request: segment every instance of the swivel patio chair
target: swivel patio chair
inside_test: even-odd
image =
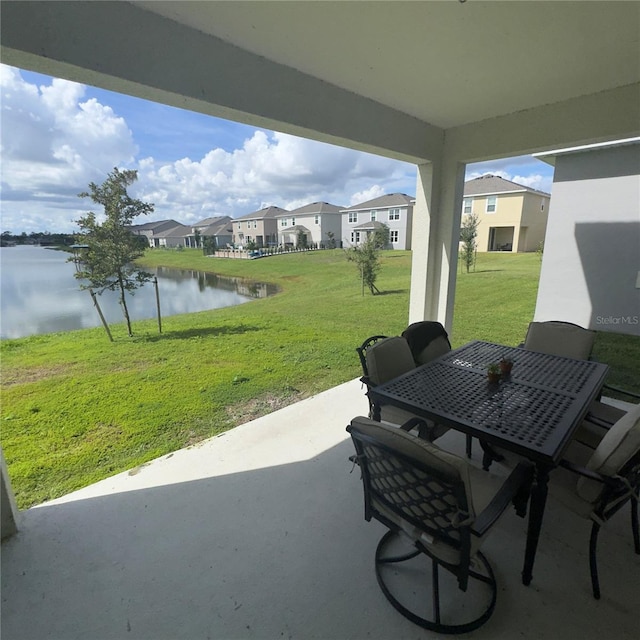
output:
[[[590,360],[596,336],[596,332],[569,322],[555,321],[546,322],[531,322],[524,342],[521,346],[529,350],[555,355],[585,360]],[[621,411],[600,402],[596,400],[590,408],[586,419],[598,426],[603,428],[614,423],[622,415]],[[630,398],[636,402],[640,400],[639,394],[607,384],[602,389],[612,391]]]
[[[545,322],[530,322],[525,340],[522,346],[527,350],[584,360],[589,360],[596,336],[596,332],[568,322],[553,321]]]
[[[506,478],[498,478],[475,468],[465,460],[409,433],[411,422],[399,429],[357,416],[347,428],[357,453],[350,459],[360,466],[364,491],[364,518],[377,520],[390,529],[379,542],[375,555],[375,572],[381,591],[397,611],[417,625],[441,633],[464,633],[480,627],[493,613],[496,602],[496,580],[489,562],[479,549],[493,526],[512,501],[519,515],[524,516],[531,483],[531,466],[521,464]]]
[[[640,539],[638,521],[638,503],[640,491],[640,404],[619,419],[604,435],[595,450],[577,441],[572,442],[559,469],[555,470],[550,477],[550,491],[559,501],[576,514],[592,521],[589,549],[589,559],[593,596],[597,599],[601,598],[597,562],[597,541],[600,528],[628,502],[631,507],[631,523],[635,552],[640,555]]]
[[[407,341],[411,350],[414,360],[417,366],[425,364],[450,351],[452,347],[445,329],[441,323],[436,321],[419,321],[409,325],[401,334]],[[466,435],[466,454],[469,459],[472,455],[472,436]]]
[[[416,366],[407,341],[401,336],[388,337],[380,335],[376,335],[365,340],[361,346],[356,348],[360,358],[363,374],[361,381],[366,385],[367,390],[384,383],[411,370]],[[382,406],[380,412],[380,421],[387,423],[400,425],[415,417],[412,413],[393,406]],[[421,425],[420,436],[433,441],[448,430],[445,426],[429,424],[425,421]],[[369,395],[369,417],[373,418],[374,407]]]
[[[451,345],[446,331],[441,323],[434,321],[419,321],[409,325],[401,334],[407,341],[411,350],[416,365],[424,364],[451,350]]]

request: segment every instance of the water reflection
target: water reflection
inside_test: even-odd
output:
[[[20,246],[0,249],[1,274],[0,311],[0,338],[11,338],[99,326],[100,322],[88,291],[82,291],[74,277],[74,265],[66,261],[68,254],[36,247]],[[236,305],[276,293],[277,289],[274,285],[237,278],[227,278],[200,271],[161,267],[147,270],[158,276],[162,317]],[[148,283],[126,299],[132,321],[156,317],[156,301],[153,283]],[[123,321],[116,293],[107,291],[97,298],[107,322],[118,323]]]

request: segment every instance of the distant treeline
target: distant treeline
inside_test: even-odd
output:
[[[69,234],[45,232],[33,232],[29,234],[23,232],[20,234],[13,234],[9,231],[3,231],[0,237],[1,246],[6,246],[28,244],[46,246],[73,245],[76,241],[74,234]]]

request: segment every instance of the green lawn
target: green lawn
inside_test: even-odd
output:
[[[385,251],[378,283],[382,296],[362,295],[354,265],[346,261],[341,250],[302,253],[250,261],[204,258],[197,250],[147,252],[145,263],[197,269],[277,283],[280,294],[236,307],[164,318],[161,336],[154,320],[133,321],[134,337],[129,339],[123,324],[111,327],[115,342],[110,344],[102,328],[2,341],[2,444],[19,506],[23,508],[60,495],[221,432],[240,423],[360,375],[355,346],[373,333],[398,334],[407,324],[411,253]],[[534,310],[540,262],[536,255],[480,254],[475,273],[459,274],[452,342],[455,347],[476,338],[516,345],[522,340]],[[596,357],[613,365],[611,380],[621,386],[638,388],[637,364],[640,360],[640,340],[601,334],[596,345]]]

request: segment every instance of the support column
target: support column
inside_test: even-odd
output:
[[[446,160],[442,162],[429,163],[418,166],[416,193],[416,202],[413,213],[412,256],[412,265],[409,316],[409,323],[424,320],[438,320],[450,332],[452,326],[461,215],[464,186],[465,164]]]
[[[18,528],[18,512],[7,469],[1,446],[0,448],[0,496],[1,518],[0,522],[1,530],[1,537],[3,540],[17,532]]]

